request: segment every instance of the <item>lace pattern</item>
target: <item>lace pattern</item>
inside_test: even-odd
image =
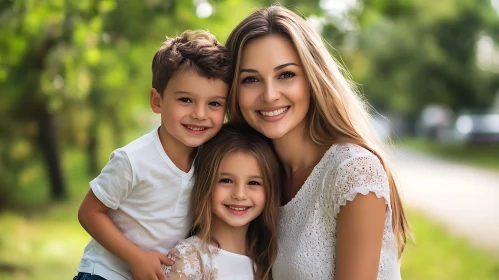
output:
[[[168,255],[169,258],[173,260],[175,264],[171,266],[164,266],[165,272],[169,280],[181,279],[198,280],[204,280],[202,279],[210,280],[217,279],[218,270],[213,260],[214,256],[219,253],[219,249],[209,246],[209,253],[203,253],[200,249],[200,243],[198,237],[192,237],[181,241],[172,249]]]
[[[357,194],[365,195],[372,191],[378,198],[383,198],[387,206],[378,276],[378,279],[400,279],[400,273],[397,246],[392,227],[392,220],[390,204],[390,194],[387,176],[378,158],[369,151],[352,143],[332,146],[318,163],[294,198],[281,208],[278,246],[278,256],[273,268],[273,279],[334,279],[336,236],[336,218],[342,206],[346,205],[347,201],[352,201]]]

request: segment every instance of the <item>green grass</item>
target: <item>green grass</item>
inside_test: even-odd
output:
[[[466,239],[449,234],[446,230],[420,213],[409,211],[409,217],[415,238],[415,241],[410,241],[402,258],[401,267],[402,279],[407,280],[418,279],[459,280],[486,280],[499,279],[499,252],[495,255],[481,251],[473,247]]]
[[[430,154],[454,161],[486,168],[492,170],[499,171],[499,144],[486,144],[482,145],[476,144],[444,143],[443,143],[420,139],[410,138],[397,141],[396,144],[418,151]]]
[[[35,173],[41,177],[27,182],[31,184],[16,189],[16,199],[22,199],[22,207],[0,213],[0,280],[13,280],[72,279],[84,248],[89,239],[88,234],[82,229],[77,220],[77,208],[88,188],[88,182],[91,178],[84,173],[84,156],[80,153],[65,153],[65,168],[67,172],[71,197],[67,201],[60,203],[47,203],[47,192],[38,188],[47,187],[41,172]],[[417,212],[409,210],[409,218],[414,229],[416,243],[410,242],[402,259],[402,276],[404,280],[417,279],[450,279],[454,280],[475,279],[485,280],[499,279],[499,255],[491,255],[473,247],[464,239],[450,235],[447,231]]]

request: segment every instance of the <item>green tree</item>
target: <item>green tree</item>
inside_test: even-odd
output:
[[[377,0],[375,1],[361,1],[363,8],[353,12],[358,20],[359,31],[357,35],[355,48],[345,50],[353,74],[373,103],[380,110],[393,112],[414,118],[424,106],[430,103],[446,104],[456,111],[467,108],[488,108],[499,87],[497,73],[486,72],[477,67],[476,58],[477,42],[482,34],[489,34],[497,38],[498,15],[488,0],[473,1],[469,0],[419,1],[391,1]]]

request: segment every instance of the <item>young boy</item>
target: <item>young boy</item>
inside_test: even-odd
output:
[[[192,186],[193,162],[196,152],[196,148],[214,136],[220,130],[224,120],[226,99],[228,92],[228,56],[225,48],[217,42],[213,35],[202,31],[186,31],[179,37],[167,39],[155,54],[152,64],[153,75],[150,102],[153,112],[161,115],[161,125],[150,133],[113,152],[108,163],[97,178],[90,182],[91,188],[81,204],[78,215],[81,225],[93,237],[85,249],[75,279],[166,279],[161,263],[168,265],[173,264],[165,256],[178,241],[187,237],[192,221],[188,214],[190,195]]]

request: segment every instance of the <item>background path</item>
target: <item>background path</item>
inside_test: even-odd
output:
[[[423,154],[410,151],[397,147],[394,151],[392,160],[403,198],[406,204],[423,212],[442,224],[453,232],[467,237],[472,243],[490,251],[499,253],[499,173],[465,165],[446,161]]]

